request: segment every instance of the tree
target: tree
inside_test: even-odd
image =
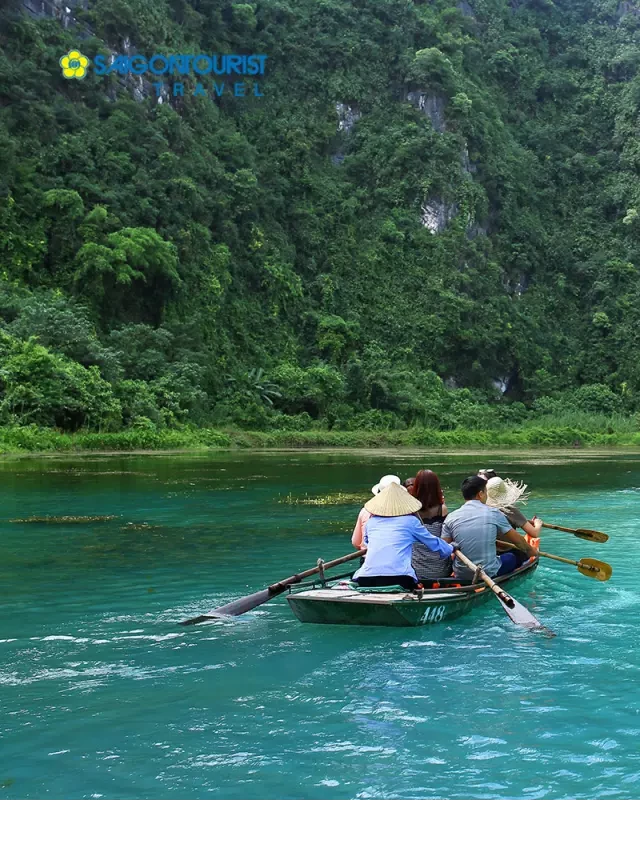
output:
[[[153,229],[137,227],[123,229],[108,236],[105,244],[85,243],[79,251],[76,260],[75,289],[78,294],[88,298],[106,325],[111,325],[118,320],[141,320],[158,324],[163,317],[165,306],[176,293],[181,282],[177,267],[177,251],[172,244],[164,240]]]
[[[117,429],[121,424],[121,407],[109,383],[100,377],[97,367],[85,368],[63,356],[53,354],[33,340],[21,341],[0,331],[0,418],[6,423],[31,424],[53,426],[72,431],[85,427],[96,429]]]

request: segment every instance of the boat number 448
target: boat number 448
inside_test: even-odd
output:
[[[422,624],[439,622],[443,619],[445,611],[445,605],[439,605],[441,606],[427,607],[421,619]]]

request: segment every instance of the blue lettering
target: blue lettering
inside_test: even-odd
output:
[[[234,95],[238,97],[242,97],[246,95],[245,88],[245,83],[235,83],[234,88]]]
[[[128,57],[124,55],[117,55],[114,59],[108,69],[108,73],[117,72],[124,76],[128,73]]]
[[[169,63],[168,70],[171,75],[177,71],[180,74],[189,74],[189,61],[192,57],[188,55],[171,55],[169,58]]]
[[[225,85],[224,83],[220,84],[214,83],[214,87],[216,95],[219,97],[221,97],[224,91]]]
[[[130,58],[129,63],[130,69],[133,74],[141,75],[145,73],[148,69],[148,65],[146,60],[144,56],[139,55],[135,55]]]
[[[184,85],[181,83],[174,83],[173,88],[173,96],[175,97],[184,95]]]
[[[169,66],[169,62],[166,56],[156,54],[150,59],[149,64],[149,70],[156,75],[160,75],[165,74],[168,70]],[[158,68],[158,60],[161,64],[162,67]]]
[[[212,55],[213,65],[213,73],[216,75],[224,75],[226,72],[226,55]]]
[[[201,54],[196,57],[193,63],[193,68],[194,72],[200,75],[206,74],[210,74],[212,69],[213,65],[211,57]],[[205,68],[200,67],[203,60],[205,64]]]
[[[253,90],[254,92],[254,96],[257,97],[264,97],[263,93],[260,92],[258,84],[254,84]]]
[[[156,95],[159,99],[163,92],[163,84],[161,83],[156,82],[151,84],[154,88],[156,93]]]
[[[264,75],[267,55],[256,55],[216,54],[211,56],[205,55],[179,54],[173,55],[155,54],[148,60],[142,55],[138,54],[131,56],[121,54],[110,57],[98,53],[93,60],[96,75],[101,76],[112,73],[143,75],[148,72],[158,76],[169,74],[187,75],[192,71],[199,76],[212,74],[220,76],[231,75]],[[235,96],[243,97],[246,93],[243,84],[236,84],[234,91]],[[255,97],[262,97],[263,94],[255,84],[253,90]],[[224,83],[219,87],[215,84],[216,94],[221,95],[224,90]]]
[[[260,74],[264,74],[265,68],[265,63],[268,56],[266,55],[257,55],[253,58],[258,61],[258,69],[259,69],[256,73]]]
[[[95,73],[102,76],[108,73],[109,67],[105,63],[105,57],[102,55],[95,55],[94,61]]]
[[[199,96],[207,96],[207,93],[203,85],[199,82],[198,82],[196,86],[194,91],[194,95]]]

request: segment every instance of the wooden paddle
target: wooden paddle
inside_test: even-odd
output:
[[[608,581],[612,573],[612,567],[607,563],[591,558],[583,558],[578,561],[571,560],[566,558],[539,551],[540,556],[550,559],[576,566],[579,572],[588,577],[594,578],[604,582]]]
[[[233,601],[206,614],[188,619],[179,624],[184,625],[193,625],[224,616],[237,616],[245,613],[265,603],[283,592],[290,586],[299,582],[305,578],[359,557],[365,554],[366,550],[360,550],[335,560],[327,562],[275,583],[265,589]]]
[[[549,636],[556,636],[544,626],[523,606],[494,582],[490,577],[463,554],[459,551],[455,551],[455,556],[461,560],[468,568],[477,573],[482,580],[497,597],[508,616],[515,624],[528,629],[537,629],[546,631]]]
[[[542,527],[570,533],[579,538],[594,542],[603,543],[608,541],[609,536],[605,533],[593,530],[585,529],[574,529],[542,522]]]

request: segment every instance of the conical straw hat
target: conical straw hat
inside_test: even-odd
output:
[[[517,502],[524,503],[528,500],[527,485],[523,483],[516,483],[508,479],[503,479],[499,477],[493,477],[487,483],[487,505],[498,508],[507,507],[511,506]]]
[[[423,505],[408,493],[406,489],[400,485],[392,483],[365,504],[365,509],[375,516],[394,517],[408,515],[417,512]]]

